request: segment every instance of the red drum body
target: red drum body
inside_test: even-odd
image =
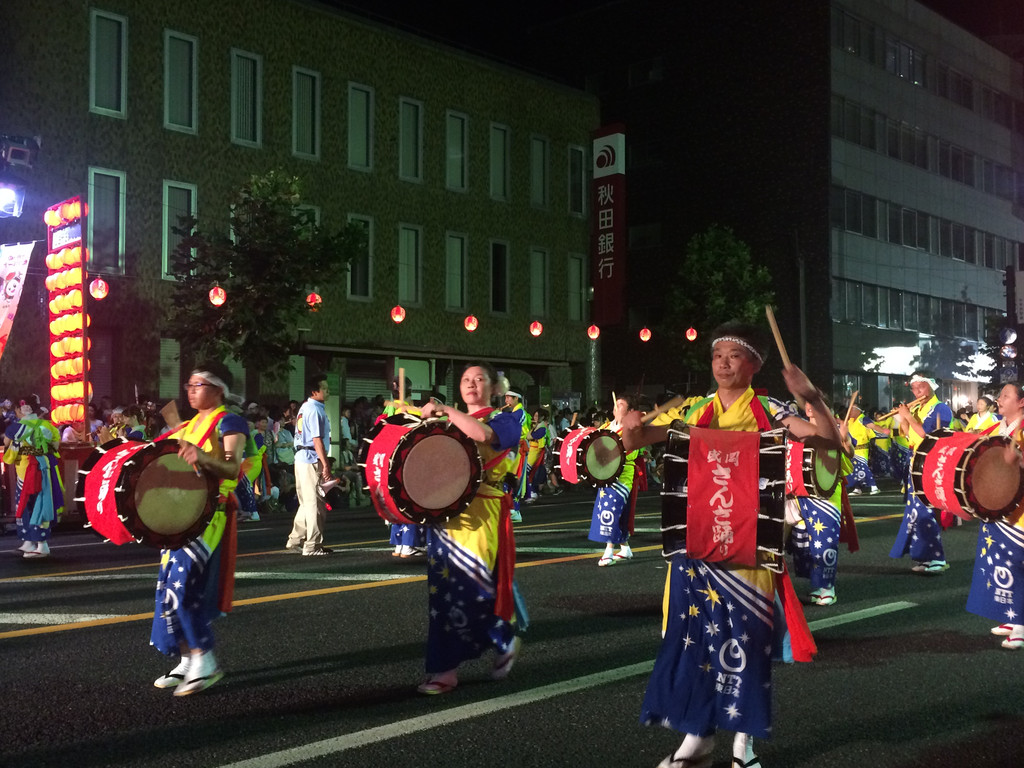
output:
[[[118,545],[136,541],[152,547],[174,549],[180,548],[201,534],[215,512],[219,493],[219,481],[207,471],[197,475],[195,468],[178,457],[179,442],[173,438],[149,443],[119,440],[111,441],[96,449],[80,468],[77,486],[77,501],[83,503],[89,524],[96,533]]]
[[[812,497],[830,500],[840,482],[839,461],[838,451],[832,450],[824,451],[810,448],[797,441],[787,441],[786,495],[793,497]]]
[[[1005,448],[1012,443],[1008,438],[971,433],[940,431],[926,436],[913,455],[911,466],[911,474],[915,495],[932,506],[949,511],[965,519],[973,516],[986,522],[1001,520],[1017,509],[1024,497],[1024,472],[1018,461],[1006,462]]]
[[[397,415],[382,421],[365,437],[359,459],[375,510],[387,522],[402,524],[426,524],[443,522],[465,510],[476,495],[483,477],[483,465],[475,443],[445,420],[422,420],[406,415]]]
[[[559,456],[562,478],[568,482],[574,484],[584,481],[595,487],[604,487],[612,484],[620,475],[625,464],[626,454],[619,435],[609,430],[594,428],[582,428],[569,432],[562,440]]]

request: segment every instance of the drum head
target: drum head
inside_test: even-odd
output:
[[[831,498],[840,482],[840,462],[838,450],[816,450],[813,466],[814,480],[823,498]]]
[[[467,480],[471,475],[470,459],[461,443],[445,435],[438,434],[425,437],[414,444],[406,456],[406,467],[402,476],[405,493],[414,504],[425,510],[442,510],[456,503],[466,492]]]
[[[208,488],[206,478],[197,476],[193,467],[174,454],[165,454],[150,462],[135,484],[134,490],[135,508],[138,519],[149,535],[165,536],[178,535],[195,527],[205,525],[203,518],[207,506]]]
[[[968,498],[974,508],[974,514],[982,520],[991,521],[1001,519],[1016,509],[1024,494],[1024,473],[1015,457],[1013,463],[1006,461],[1006,453],[1003,443],[984,451],[974,459],[967,484]]]
[[[625,458],[621,442],[617,436],[612,433],[603,431],[592,438],[585,452],[585,472],[592,483],[596,485],[600,483],[609,484],[617,478],[623,467]]]

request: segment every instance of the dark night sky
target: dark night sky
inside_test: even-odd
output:
[[[516,60],[525,33],[531,26],[587,9],[630,0],[409,0],[323,0],[329,3],[393,25],[481,53],[512,61]],[[984,37],[995,34],[1024,34],[1024,0],[918,0],[923,4],[975,34]]]

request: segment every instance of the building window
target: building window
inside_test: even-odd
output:
[[[197,69],[196,64],[197,38],[165,29],[164,34],[164,128],[191,133],[197,132]]]
[[[508,276],[509,268],[508,245],[502,242],[492,241],[490,245],[490,260],[491,272],[490,276],[491,290],[491,312],[504,314],[509,312],[509,281]]]
[[[507,200],[510,194],[509,180],[510,132],[508,127],[502,125],[492,124],[490,128],[489,154],[490,180],[490,194],[493,199],[500,200]]]
[[[350,82],[348,89],[348,166],[353,169],[367,171],[372,170],[373,160],[373,121],[374,91],[370,87]]]
[[[569,254],[567,262],[567,313],[569,321],[585,321],[586,291],[585,256],[574,254]]]
[[[399,228],[399,261],[398,265],[399,277],[399,302],[415,305],[421,304],[421,229],[415,226],[402,224]]]
[[[530,311],[531,317],[547,317],[549,310],[549,280],[548,253],[541,249],[530,249]]]
[[[530,201],[532,206],[539,208],[549,208],[549,165],[548,160],[549,144],[547,139],[542,137],[532,137],[530,144]]]
[[[163,263],[162,276],[166,279],[177,279],[172,272],[174,252],[184,237],[173,230],[181,227],[181,217],[196,217],[197,211],[196,202],[197,194],[196,185],[164,180],[163,186],[162,228],[163,234]]]
[[[89,204],[88,227],[88,243],[90,271],[99,273],[120,274],[124,273],[126,177],[124,172],[100,168],[90,167],[88,173]]]
[[[400,134],[399,157],[399,177],[405,180],[418,182],[422,180],[422,106],[420,102],[405,98],[400,98]]]
[[[571,145],[568,148],[568,180],[569,188],[568,192],[569,208],[569,213],[576,216],[584,216],[586,209],[586,186],[587,182],[585,152],[583,147]]]
[[[262,143],[262,58],[258,55],[235,49],[231,50],[231,139],[233,143],[251,147],[260,147]]]
[[[319,159],[320,151],[320,108],[321,86],[319,73],[293,66],[293,104],[292,151],[295,156],[310,159]]]
[[[446,115],[446,186],[450,189],[462,191],[466,190],[468,186],[467,169],[468,116],[450,111]]]
[[[127,18],[97,10],[90,11],[90,112],[122,118],[126,117],[126,91],[127,69],[126,47]]]
[[[447,309],[465,309],[467,301],[466,291],[467,277],[467,236],[463,234],[450,233],[446,234],[446,282],[445,305]]]
[[[373,237],[373,218],[353,214],[349,214],[348,223],[362,226],[366,233],[366,251],[352,259],[349,265],[348,295],[349,299],[366,300],[372,299],[372,258],[374,246]]]

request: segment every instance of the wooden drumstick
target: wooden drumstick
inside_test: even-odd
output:
[[[677,396],[668,401],[660,406],[656,406],[654,410],[645,414],[641,420],[641,424],[647,424],[659,415],[680,405],[684,402],[685,398],[681,396]]]
[[[859,390],[855,390],[852,394],[848,409],[846,414],[845,421],[849,421],[853,409],[857,400]]]
[[[405,368],[400,366],[398,374],[399,379],[398,384],[398,395],[399,405],[396,410],[404,409],[405,399]]]
[[[778,327],[776,321],[773,311],[770,305],[766,305],[765,309],[767,318],[769,323],[783,362],[784,368],[789,368],[792,364],[788,355]]]
[[[176,401],[172,400],[160,409],[160,413],[164,420],[168,428],[174,429],[182,423],[177,406]]]

